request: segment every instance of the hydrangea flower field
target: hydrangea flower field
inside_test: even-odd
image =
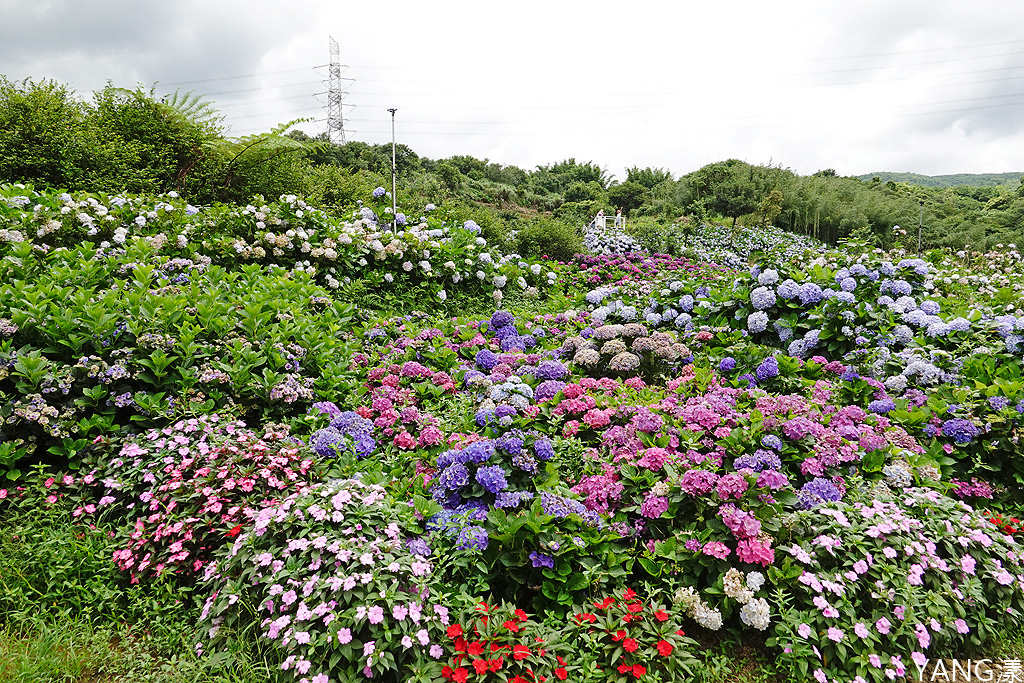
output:
[[[290,196],[244,206],[193,207],[177,197],[71,195],[0,185],[0,415],[0,516],[32,506],[62,511],[74,524],[105,530],[125,587],[170,580],[195,602],[195,655],[228,667],[240,647],[259,651],[282,681],[670,681],[708,678],[701,649],[726,637],[751,640],[795,680],[874,682],[917,677],[930,660],[979,655],[1024,627],[1024,560],[1019,543],[1024,492],[1024,276],[1014,244],[990,253],[881,253],[849,244],[840,250],[777,230],[707,231],[680,257],[639,252],[628,234],[586,234],[594,252],[567,262],[526,260],[488,246],[475,223],[446,224],[432,206],[391,216],[391,197],[381,188],[347,220],[338,220]],[[381,293],[384,315],[350,303],[356,291]]]

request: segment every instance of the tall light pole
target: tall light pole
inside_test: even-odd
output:
[[[393,231],[397,231],[397,209],[396,186],[396,162],[395,129],[395,118],[396,108],[390,108],[387,110],[391,113],[392,121],[392,188],[393,210]]]

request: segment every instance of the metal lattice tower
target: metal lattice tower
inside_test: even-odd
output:
[[[341,81],[340,47],[334,38],[329,36],[330,56],[328,86],[327,124],[329,137],[333,143],[346,144],[345,135]]]

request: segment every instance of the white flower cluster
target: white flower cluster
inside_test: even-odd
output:
[[[740,617],[742,623],[760,630],[766,630],[770,624],[770,611],[767,601],[762,598],[754,598],[755,592],[764,585],[764,575],[758,572],[751,572],[745,577],[738,569],[730,568],[723,578],[724,591],[727,596],[734,599],[741,604]]]
[[[719,630],[724,623],[721,612],[717,609],[710,607],[700,596],[693,587],[687,586],[676,591],[673,597],[673,603],[681,607],[684,612],[701,626],[710,630]]]

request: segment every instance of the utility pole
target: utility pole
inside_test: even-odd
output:
[[[329,37],[330,56],[328,86],[328,113],[327,120],[328,134],[331,141],[340,144],[346,144],[344,125],[341,79],[340,49],[338,44],[333,37]]]
[[[396,108],[390,108],[387,110],[391,113],[392,121],[392,175],[393,223],[393,230],[397,232],[397,208],[396,185],[396,176],[397,172],[396,161],[395,128],[395,118]]]

